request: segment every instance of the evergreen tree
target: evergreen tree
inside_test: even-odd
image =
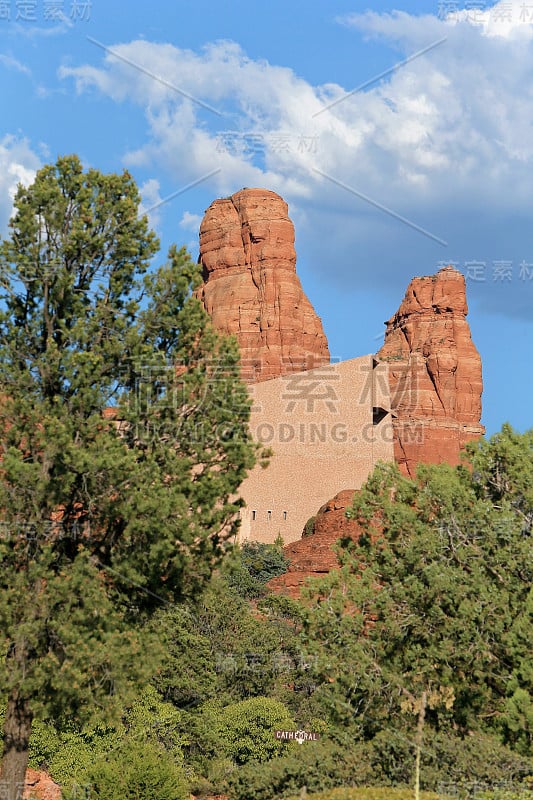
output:
[[[172,247],[166,265],[148,270],[159,244],[138,210],[140,197],[131,176],[84,171],[77,157],[68,156],[40,170],[30,188],[18,187],[9,237],[0,243],[0,649],[4,658],[0,689],[6,700],[2,778],[8,800],[20,797],[33,716],[60,718],[67,711],[76,721],[88,716],[92,708],[111,716],[115,698],[127,696],[127,688],[152,672],[157,654],[157,635],[145,624],[157,607],[198,591],[221,557],[227,540],[236,533],[239,503],[231,500],[256,455],[248,434],[249,401],[245,385],[240,381],[237,344],[217,336],[193,291],[201,278],[186,252]]]
[[[350,513],[362,530],[358,542],[343,542],[339,551],[343,566],[311,590],[318,601],[310,608],[304,634],[320,659],[316,696],[337,726],[350,728],[369,740],[387,728],[402,729],[420,755],[424,726],[462,736],[473,731],[491,733],[525,756],[531,755],[533,724],[533,675],[531,650],[533,559],[531,536],[533,505],[533,432],[519,435],[506,425],[498,436],[470,446],[470,465],[454,469],[446,464],[419,466],[415,480],[402,478],[396,465],[380,465],[356,497]]]

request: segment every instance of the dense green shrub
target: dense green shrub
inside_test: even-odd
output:
[[[315,792],[332,787],[370,783],[373,779],[368,746],[364,744],[354,745],[347,741],[343,743],[321,740],[302,744],[290,743],[287,747],[288,752],[282,756],[262,764],[251,763],[232,773],[227,782],[226,788],[231,800],[271,800],[275,798],[284,798],[297,793],[305,786],[308,791]]]
[[[180,729],[180,712],[171,704],[163,702],[153,687],[146,687],[133,704],[124,710],[122,722],[117,728],[101,726],[80,729],[73,726],[58,732],[52,723],[47,724],[35,720],[30,753],[30,767],[46,769],[57,783],[70,786],[73,782],[85,783],[87,770],[95,763],[105,763],[117,749],[134,747],[146,743],[157,746],[177,763],[184,762],[181,747],[183,739]]]
[[[294,722],[288,710],[282,702],[266,697],[255,697],[223,707],[212,704],[208,704],[203,711],[203,723],[216,738],[216,750],[229,758],[237,765],[243,765],[249,761],[260,762],[267,761],[284,751],[285,744],[275,739],[275,730],[280,729],[294,728]]]
[[[80,773],[76,781],[64,787],[63,792],[64,800],[78,800],[80,796],[80,787],[86,789],[86,795],[97,800],[162,800],[185,800],[188,796],[188,788],[183,769],[163,747],[151,742],[140,742],[126,739],[114,750],[102,755]]]
[[[262,584],[267,583],[270,579],[286,572],[290,561],[285,556],[283,550],[283,539],[279,536],[276,541],[272,544],[250,541],[244,542],[241,548],[241,560],[243,565],[252,577],[257,580]]]
[[[420,468],[417,484],[381,469],[361,493],[360,518],[387,522],[387,538],[380,549],[370,541],[347,545],[340,552],[344,568],[328,576],[303,602],[254,591],[273,575],[278,547],[251,544],[239,549],[197,601],[164,610],[157,623],[167,634],[167,661],[154,679],[155,691],[128,710],[111,745],[102,730],[62,739],[60,756],[54,732],[36,728],[33,763],[51,764],[55,775],[80,775],[93,760],[112,772],[110,750],[146,730],[149,746],[179,770],[186,763],[190,790],[197,796],[226,793],[231,800],[273,800],[299,794],[304,785],[309,793],[322,792],[315,800],[413,800],[418,715],[423,697],[427,700],[422,740],[420,781],[423,791],[464,800],[529,800],[533,799],[531,733],[533,729],[530,631],[533,614],[531,529],[533,522],[532,474],[523,460],[533,448],[533,437],[522,443],[506,432],[488,452],[480,451],[474,472],[443,467]],[[276,728],[318,730],[323,736],[318,742],[277,742],[273,734]],[[160,790],[144,785],[147,798]],[[237,574],[240,588],[229,585]]]
[[[113,729],[98,728],[94,730],[86,731],[74,731],[61,733],[58,748],[51,754],[47,765],[49,772],[55,781],[63,785],[68,785],[73,781],[80,780],[86,769],[93,763],[115,748],[123,735]]]
[[[270,579],[286,572],[289,562],[283,553],[282,540],[272,544],[256,542],[245,542],[241,547],[236,549],[232,566],[228,571],[227,578],[229,585],[242,597],[249,599],[257,598],[265,594],[265,585]]]
[[[414,762],[414,743],[399,731],[386,730],[369,742],[354,742],[347,737],[333,741],[325,739],[301,745],[293,744],[285,755],[262,764],[250,763],[232,773],[227,779],[227,790],[231,800],[270,800],[296,794],[305,786],[309,792],[317,792],[336,787],[363,786],[413,786]],[[494,787],[509,781],[518,786],[533,766],[532,762],[517,755],[493,738],[482,736],[474,736],[463,739],[445,734],[437,734],[425,741],[422,755],[421,784],[426,791],[441,791],[444,797],[446,787],[450,788],[450,794],[468,792],[468,787]],[[412,788],[408,797],[412,799]]]
[[[518,783],[526,776],[533,773],[533,759],[521,756],[500,743],[496,737],[480,734],[462,737],[443,732],[435,733],[428,729],[424,738],[421,759],[421,785],[426,789],[435,791],[440,787],[459,787],[471,785],[494,786],[507,781]],[[395,785],[412,785],[414,773],[415,749],[412,738],[397,730],[384,730],[372,740],[370,754],[372,773],[376,783]]]

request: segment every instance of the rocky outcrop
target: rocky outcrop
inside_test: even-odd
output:
[[[244,189],[227,198],[215,200],[207,210],[200,228],[200,259],[203,269],[204,282],[197,292],[216,329],[225,334],[236,334],[240,347],[243,377],[249,381],[260,381],[312,368],[330,362],[329,350],[321,322],[303,291],[296,273],[296,255],[294,247],[294,227],[288,216],[288,206],[277,193],[263,189]]]
[[[463,274],[450,267],[445,267],[434,276],[413,278],[398,311],[386,324],[385,342],[376,358],[388,361],[394,432],[395,458],[404,474],[413,475],[418,462],[435,463],[446,462],[456,466],[460,461],[460,451],[466,442],[483,434],[485,428],[480,424],[482,386],[481,359],[472,341],[466,316],[468,312]]]
[[[267,585],[271,590],[298,599],[302,586],[308,577],[320,577],[339,566],[338,560],[333,548],[339,538],[357,538],[360,532],[356,521],[347,519],[344,512],[352,505],[355,490],[349,489],[340,492],[331,500],[320,508],[315,518],[306,526],[301,539],[284,547],[284,555],[290,562],[287,572],[270,580]]]
[[[61,800],[61,790],[59,785],[55,783],[49,775],[43,771],[37,771],[29,768],[26,772],[24,789],[23,794],[23,800]]]

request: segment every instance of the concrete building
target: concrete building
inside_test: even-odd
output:
[[[286,544],[299,539],[307,521],[321,506],[343,488],[360,488],[377,462],[393,460],[393,435],[389,391],[388,366],[369,355],[343,362],[328,364],[312,370],[287,375],[250,385],[253,404],[250,426],[254,438],[273,451],[268,468],[257,465],[241,486],[240,493],[247,505],[241,512],[240,541],[251,540],[271,543],[280,535]]]

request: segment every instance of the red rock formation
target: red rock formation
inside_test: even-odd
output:
[[[46,772],[29,769],[26,772],[25,783],[23,795],[23,800],[61,800],[61,793],[60,786],[54,782]]]
[[[376,357],[389,363],[391,406],[394,416],[395,458],[404,474],[413,475],[417,463],[435,463],[446,462],[454,465],[460,463],[460,451],[466,442],[483,434],[485,428],[480,424],[482,383],[480,356],[471,339],[469,326],[466,320],[467,310],[464,276],[451,267],[446,267],[433,276],[412,279],[398,312],[387,322],[384,344]]]
[[[227,198],[215,200],[207,210],[200,228],[200,260],[203,266],[204,283],[197,293],[211,317],[216,329],[226,334],[236,334],[240,347],[244,378],[251,381],[267,379],[317,366],[330,361],[327,342],[320,320],[303,291],[296,273],[296,256],[294,246],[294,227],[288,216],[288,206],[277,193],[263,189],[244,189]]]
[[[376,357],[389,363],[390,402],[394,414],[395,458],[404,473],[413,476],[417,463],[459,463],[461,449],[466,442],[483,434],[485,428],[480,424],[482,383],[480,357],[472,341],[466,317],[467,309],[464,277],[449,266],[433,276],[412,279],[398,312],[388,321],[384,344]],[[357,537],[357,524],[344,516],[346,508],[351,504],[354,490],[344,490],[320,509],[313,525],[311,534],[285,547],[284,552],[291,561],[289,572],[268,582],[272,590],[298,597],[305,578],[325,574],[339,565],[332,547],[341,536]]]
[[[311,531],[304,531],[301,539],[284,547],[284,554],[290,561],[288,572],[272,579],[267,584],[272,591],[298,598],[305,580],[310,577],[320,577],[339,566],[337,557],[332,548],[340,537],[358,538],[359,532],[357,523],[345,517],[346,509],[352,505],[355,489],[342,490],[331,500],[320,508],[314,520]]]

